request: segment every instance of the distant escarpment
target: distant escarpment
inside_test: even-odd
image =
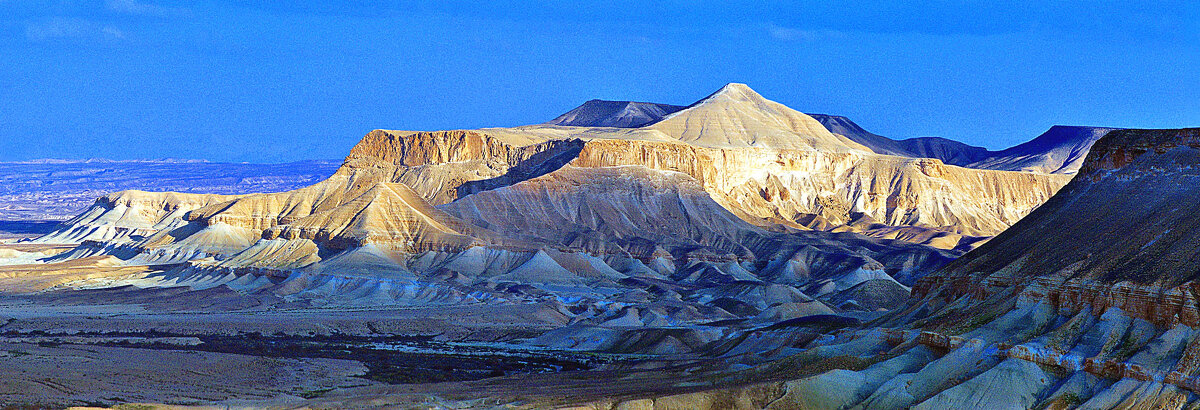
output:
[[[668,115],[686,108],[682,106],[664,104],[624,101],[589,100],[582,105],[548,122],[547,124],[567,126],[600,127],[637,128],[657,121]]]
[[[869,132],[851,120],[843,116],[819,114],[810,114],[832,132],[841,135],[866,146],[876,153],[916,158],[935,158],[949,164],[970,168],[1029,172],[1049,174],[1074,174],[1078,171],[1092,145],[1102,137],[1117,128],[1056,125],[1032,140],[1000,151],[994,151],[943,138],[925,137],[895,140]]]
[[[125,190],[235,195],[248,193],[285,191],[313,184],[331,176],[342,161],[318,160],[272,164],[238,163],[221,163],[193,160],[131,160],[123,161],[92,159],[88,160],[41,160],[0,163],[0,217],[1,221],[26,221],[43,220],[64,221],[77,215],[93,204],[98,197],[110,193]]]

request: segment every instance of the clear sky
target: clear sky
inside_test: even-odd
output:
[[[997,149],[1028,140],[1055,124],[1166,128],[1200,125],[1200,6],[1194,1],[987,1],[813,2],[791,1],[607,1],[588,6],[575,1],[529,2],[429,2],[307,1],[0,0],[0,160],[43,158],[198,158],[221,161],[273,162],[315,158],[341,158],[362,135],[374,128],[422,130],[524,125],[546,121],[591,98],[689,104],[729,82],[744,82],[765,96],[802,111],[847,115],[869,130],[894,138],[940,136]]]

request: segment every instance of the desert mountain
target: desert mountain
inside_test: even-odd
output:
[[[547,124],[567,126],[635,128],[655,122],[672,113],[679,111],[686,107],[665,104],[623,101],[589,100],[580,106],[548,122]]]
[[[90,210],[37,243],[82,243],[49,261],[114,256],[130,265],[179,266],[168,276],[138,285],[226,286],[309,303],[336,303],[454,304],[483,299],[509,303],[549,296],[602,301],[610,291],[646,290],[668,321],[687,311],[736,309],[737,314],[781,320],[814,311],[874,310],[902,297],[917,279],[1035,207],[1058,187],[1054,177],[956,168],[932,161],[880,155],[826,130],[810,117],[765,99],[743,85],[733,84],[644,128],[626,128],[543,125],[502,129],[426,132],[372,131],[355,146],[333,177],[293,191],[224,197],[126,192],[103,198]],[[746,297],[696,298],[695,291],[733,285],[786,287],[803,296],[800,305],[745,307]],[[328,288],[330,280],[389,290],[344,294]],[[873,299],[862,294],[866,283],[889,296]],[[579,324],[591,326],[607,319],[602,314]],[[728,312],[693,318],[736,317]]]
[[[341,168],[329,179],[305,188],[284,192],[180,202],[179,212],[140,217],[131,223],[170,228],[117,237],[93,226],[91,220],[127,223],[122,210],[101,201],[88,215],[39,241],[89,241],[103,249],[132,250],[177,261],[184,255],[200,255],[257,266],[298,266],[371,244],[403,252],[461,252],[480,246],[526,253],[548,245],[566,251],[649,259],[669,254],[677,264],[696,258],[771,261],[779,250],[821,235],[800,233],[812,229],[863,233],[880,238],[905,240],[961,251],[979,243],[977,238],[998,233],[1047,199],[1066,179],[1038,174],[974,170],[945,165],[938,161],[872,154],[868,148],[828,131],[811,117],[765,99],[743,84],[730,84],[709,96],[646,127],[628,129],[541,125],[503,129],[427,132],[373,131],[354,147]],[[233,230],[234,245],[258,236],[263,242],[238,251],[213,230]],[[861,255],[864,266],[879,263],[897,273],[900,268],[871,251]],[[250,260],[271,249],[271,263]],[[918,261],[935,261],[942,257],[920,256]],[[836,245],[828,254],[845,253]]]
[[[849,138],[868,147],[876,153],[916,158],[935,158],[949,164],[971,168],[1030,172],[1050,174],[1073,174],[1077,172],[1093,143],[1116,128],[1068,126],[1054,126],[1031,141],[999,151],[993,151],[942,138],[928,137],[894,140],[867,131],[846,117],[821,114],[809,114],[832,132]]]
[[[43,259],[49,265],[95,261],[147,270],[58,279],[68,290],[130,286],[128,294],[143,295],[139,289],[187,288],[195,292],[222,292],[229,297],[212,305],[311,308],[367,306],[544,306],[554,312],[520,320],[558,324],[530,343],[551,348],[689,354],[733,349],[724,338],[731,329],[750,329],[814,315],[876,316],[902,302],[919,279],[1037,208],[1066,182],[1067,176],[961,168],[938,161],[880,154],[826,129],[813,118],[768,100],[741,84],[731,84],[690,106],[640,128],[533,125],[524,127],[424,132],[374,130],[362,138],[331,178],[291,191],[234,196],[128,192],[103,198],[84,214],[36,243],[79,243],[70,250]]]
[[[670,278],[686,286],[712,286],[741,281],[788,284],[829,298],[864,280],[884,278],[902,289],[926,271],[946,262],[953,255],[922,246],[849,234],[771,232],[742,220],[714,201],[697,180],[685,173],[624,164],[605,166],[596,163],[609,148],[551,141],[526,147],[513,147],[478,132],[420,133],[403,137],[374,131],[352,150],[343,167],[326,181],[294,191],[233,197],[211,197],[209,202],[160,194],[154,199],[173,203],[156,207],[187,212],[134,213],[101,200],[83,219],[43,238],[40,242],[83,241],[85,246],[58,259],[118,252],[133,263],[149,264],[188,263],[192,276],[211,276],[214,271],[237,270],[285,279],[293,269],[320,276],[345,275],[362,276],[354,261],[373,266],[376,272],[404,272],[398,277],[414,283],[436,272],[452,272],[456,281],[440,285],[452,290],[441,303],[458,303],[480,286],[498,281],[561,286],[578,286]],[[467,184],[489,180],[464,181],[449,192],[464,195],[437,208],[399,179],[444,172],[446,164],[453,172],[475,164],[487,169],[509,185]],[[106,235],[93,221],[142,227],[135,235]],[[571,153],[576,158],[556,168],[543,165],[560,161]],[[291,293],[296,284],[289,280],[277,285]],[[572,292],[591,295],[596,291],[582,287]]]
[[[691,145],[714,148],[745,147],[808,149],[831,151],[861,150],[871,152],[868,148],[843,136],[832,134],[809,116],[763,97],[745,84],[730,83],[708,96],[686,107],[649,103],[621,102],[593,100],[547,123],[553,125],[614,127],[635,129],[642,128],[644,132],[628,132],[643,139],[656,139],[665,136]],[[630,121],[627,117],[636,112],[638,121]]]

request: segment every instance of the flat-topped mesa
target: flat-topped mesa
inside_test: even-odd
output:
[[[453,189],[468,181],[498,177],[512,170],[511,164],[534,158],[563,144],[560,140],[522,147],[515,147],[485,134],[471,131],[408,132],[376,130],[366,135],[351,151],[342,167],[329,179],[305,188],[279,193],[256,194],[199,209],[189,214],[187,219],[208,224],[221,223],[256,230],[267,230],[279,225],[291,224],[309,216],[338,208],[385,182],[413,185],[425,199],[438,197],[434,189],[450,187],[449,201],[455,198]]]
[[[552,172],[567,164],[579,167],[637,166],[686,173],[702,183],[715,200],[749,222],[763,226],[787,225],[796,228],[830,229],[858,219],[851,215],[865,214],[878,224],[936,229],[952,235],[989,236],[998,233],[1050,197],[1069,177],[978,171],[946,166],[934,160],[916,160],[870,154],[868,148],[828,131],[812,117],[766,99],[743,84],[730,84],[713,94],[646,127],[635,129],[536,126],[470,131],[409,132],[376,130],[367,135],[352,151],[339,175],[361,175],[368,170],[380,171],[379,178],[408,185],[433,205],[443,205],[470,194],[506,186]],[[942,240],[948,246],[956,246],[958,240]]]
[[[969,294],[984,297],[1004,292],[1020,292],[1035,300],[1041,298],[1070,310],[1091,306],[1097,315],[1109,306],[1121,307],[1127,314],[1170,327],[1162,312],[1194,312],[1197,294],[1200,269],[1194,262],[1200,248],[1200,181],[1200,128],[1172,130],[1116,130],[1096,142],[1077,176],[1055,196],[1018,223],[979,248],[921,280],[914,288],[914,296],[956,297]],[[1190,326],[1195,324],[1195,312],[1187,313]]]
[[[353,169],[384,164],[396,167],[412,167],[476,161],[483,161],[486,166],[509,168],[518,166],[528,161],[538,161],[576,149],[584,143],[576,138],[533,138],[512,142],[503,140],[485,132],[460,130],[450,131],[418,132],[375,130],[366,135],[350,152],[344,166]]]
[[[453,131],[417,132],[375,130],[368,134],[352,150],[339,174],[344,176],[376,174],[373,178],[408,185],[433,205],[441,205],[472,193],[509,185],[553,171],[573,159],[585,142],[574,138],[514,138],[504,139],[479,131]]]

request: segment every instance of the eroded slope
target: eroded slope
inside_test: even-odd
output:
[[[709,408],[703,397],[731,397],[762,402],[766,408],[1077,408],[1189,408],[1197,404],[1200,387],[1200,304],[1196,295],[1196,222],[1200,156],[1200,130],[1117,130],[1098,140],[1076,178],[1054,198],[1006,232],[935,273],[922,278],[906,306],[860,328],[832,333],[829,338],[809,343],[800,353],[759,367],[731,380],[795,373],[777,382],[672,397]],[[649,399],[649,404],[669,403],[668,397]]]

